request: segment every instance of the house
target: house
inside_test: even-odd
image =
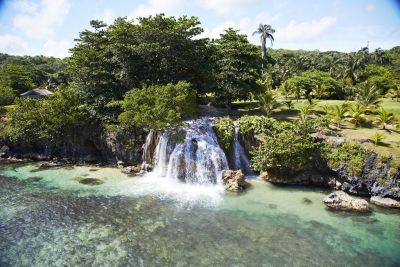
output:
[[[46,89],[34,89],[32,90],[31,90],[21,94],[19,95],[23,98],[27,97],[30,98],[41,98],[45,96],[52,95],[54,94],[50,91]]]

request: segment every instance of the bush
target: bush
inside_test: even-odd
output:
[[[252,159],[252,166],[255,170],[262,171],[269,171],[289,174],[308,169],[314,166],[321,158],[319,148],[320,148],[320,144],[314,141],[312,137],[309,134],[310,130],[310,126],[299,121],[290,124],[286,123],[281,123],[282,128],[274,134],[262,134],[260,137],[261,145],[251,151]]]
[[[229,118],[228,117],[220,120],[215,124],[214,129],[216,134],[218,138],[218,141],[225,151],[229,151],[230,148],[234,140],[234,125],[233,121]]]
[[[265,134],[272,133],[276,131],[281,125],[282,124],[272,118],[267,117],[263,116],[244,116],[237,120],[240,134],[245,135],[249,134],[253,134],[255,135],[264,133]]]
[[[353,176],[359,176],[361,175],[364,162],[370,152],[361,145],[356,143],[344,142],[339,147],[334,147],[329,144],[325,144],[323,151],[323,156],[327,161],[330,168],[338,168],[341,163],[345,163],[348,168],[349,174]]]
[[[187,116],[193,116],[196,112],[196,98],[195,93],[192,89],[190,83],[183,81],[181,81],[176,84],[159,85],[145,86],[141,89],[134,89],[128,92],[122,102],[122,107],[124,111],[119,117],[119,121],[125,126],[129,127],[136,125],[149,128],[149,129],[160,130],[177,125]]]
[[[3,106],[10,105],[14,102],[15,96],[15,94],[12,88],[10,87],[8,87],[0,86],[0,106]]]
[[[18,99],[13,108],[8,110],[5,130],[4,135],[12,141],[31,143],[38,141],[47,141],[55,143],[59,143],[68,139],[73,135],[81,135],[84,127],[89,125],[91,121],[85,107],[81,103],[79,98],[74,88],[66,87],[58,90],[54,95],[47,99]]]

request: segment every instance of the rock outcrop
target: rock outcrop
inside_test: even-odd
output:
[[[128,166],[121,169],[122,174],[123,173],[131,175],[137,175],[141,173],[141,166]]]
[[[325,205],[332,209],[336,210],[347,211],[365,212],[369,211],[368,203],[366,200],[360,199],[356,199],[352,197],[346,193],[342,191],[335,191],[327,196],[323,201]]]
[[[378,196],[374,196],[372,197],[371,197],[370,201],[376,205],[389,208],[400,208],[400,201],[395,200],[390,198],[385,198]]]
[[[265,180],[275,184],[298,185],[311,185],[327,187],[338,189],[340,188],[341,184],[336,178],[336,174],[328,170],[324,171],[312,170],[304,171],[288,174],[269,172],[261,172],[260,176]]]
[[[223,173],[223,183],[227,191],[236,192],[240,192],[244,190],[247,184],[245,177],[242,171],[240,170],[225,170]]]

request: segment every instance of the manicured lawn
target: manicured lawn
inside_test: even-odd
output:
[[[377,125],[373,123],[376,119],[376,114],[371,114],[367,115],[367,119],[370,123],[370,127],[356,127],[352,124],[344,121],[342,129],[338,132],[345,138],[356,141],[360,141],[367,147],[378,152],[382,155],[388,156],[392,155],[396,163],[400,165],[400,129],[383,130]],[[271,116],[276,119],[284,121],[290,121],[300,117],[298,109],[303,105],[307,104],[307,100],[292,100],[295,109],[288,110],[284,104],[274,112]],[[239,114],[237,115],[262,115],[262,113],[258,106],[258,102],[256,100],[251,102],[240,102],[233,104]],[[398,122],[400,121],[400,102],[386,98],[382,98],[380,105],[381,107],[394,114]],[[345,101],[351,105],[355,103],[355,101],[334,100],[321,100],[316,102],[316,111],[323,112],[323,106],[328,105],[330,106],[343,104]],[[377,132],[386,136],[381,145],[376,146],[367,141]],[[287,99],[279,99],[282,104]]]

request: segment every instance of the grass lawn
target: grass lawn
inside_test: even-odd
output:
[[[382,155],[388,156],[392,155],[396,163],[400,166],[400,129],[383,130],[376,125],[371,124],[369,127],[354,127],[354,125],[348,122],[344,122],[342,128],[339,132],[341,135],[348,139],[356,141],[361,141],[367,147],[378,152]],[[283,105],[274,112],[271,116],[276,119],[284,121],[290,121],[299,118],[299,112],[297,109],[303,105],[307,104],[307,100],[302,99],[298,101],[292,100],[294,107],[294,109],[289,110]],[[249,102],[240,102],[233,104],[237,111],[238,115],[263,115],[256,100]],[[381,107],[394,114],[398,123],[400,120],[400,102],[386,98],[382,98],[380,105]],[[316,111],[322,112],[323,110],[322,106],[327,105],[331,106],[343,104],[346,101],[342,100],[321,100],[316,102]],[[373,142],[364,142],[377,132],[382,134],[386,137],[381,144],[376,146],[371,143]],[[367,119],[371,122],[375,121],[376,115],[374,114],[367,115]],[[351,105],[355,103],[354,101],[347,101]],[[278,100],[281,102],[287,101],[285,99]]]

